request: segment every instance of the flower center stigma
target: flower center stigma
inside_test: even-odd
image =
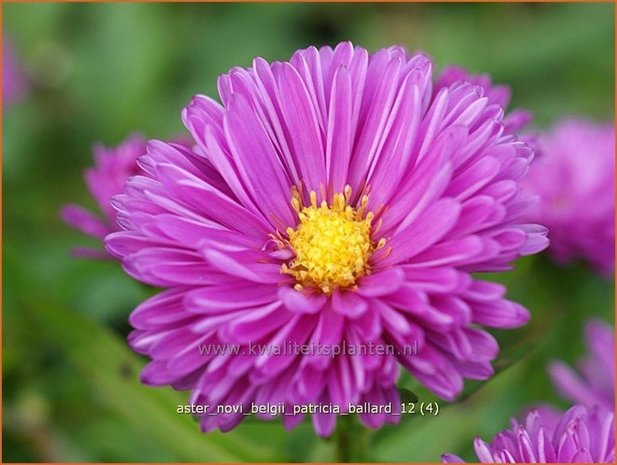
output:
[[[295,229],[289,226],[286,231],[288,237],[284,242],[295,252],[295,257],[288,263],[282,265],[282,272],[293,276],[296,281],[295,289],[313,288],[327,294],[331,294],[335,288],[354,288],[358,279],[370,273],[369,259],[373,251],[384,246],[385,238],[375,243],[371,240],[372,222],[375,216],[373,212],[367,212],[368,196],[364,195],[360,200],[359,206],[355,209],[349,203],[353,189],[348,184],[343,193],[335,194],[330,205],[324,200],[318,205],[315,191],[310,193],[310,205],[303,205],[300,194],[297,189],[292,189],[291,203],[298,216],[299,222]]]

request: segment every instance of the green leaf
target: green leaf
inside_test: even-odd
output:
[[[85,383],[132,426],[150,436],[180,461],[219,462],[272,460],[275,454],[268,454],[258,444],[247,441],[233,433],[224,434],[217,432],[205,434],[200,432],[198,423],[191,416],[176,414],[177,405],[186,403],[186,393],[178,393],[166,388],[150,388],[140,384],[137,377],[144,363],[128,349],[126,343],[105,328],[97,325],[74,313],[46,304],[38,304],[35,311],[30,305],[27,317],[38,327],[37,333],[45,336],[53,347],[68,358],[81,374]]]
[[[399,391],[400,399],[402,403],[414,403],[418,402],[418,397],[414,392],[409,389],[403,387],[399,387]]]

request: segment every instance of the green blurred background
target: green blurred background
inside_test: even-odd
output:
[[[3,32],[11,40],[30,78],[30,95],[4,110],[3,125],[3,461],[326,461],[336,459],[336,438],[326,441],[315,438],[307,422],[289,434],[277,423],[247,422],[231,433],[202,435],[191,417],[175,415],[176,404],[183,403],[188,394],[140,386],[137,373],[145,361],[126,348],[127,315],[149,292],[123,274],[116,263],[70,259],[69,248],[93,243],[58,220],[59,206],[70,201],[92,206],[81,175],[91,161],[91,146],[96,140],[113,146],[134,130],[162,139],[182,131],[179,112],[194,93],[215,94],[216,77],[234,65],[247,66],[256,54],[271,60],[288,58],[295,49],[350,40],[371,50],[396,43],[431,54],[438,70],[450,62],[493,75],[495,81],[513,86],[513,106],[533,110],[537,129],[549,126],[564,113],[603,119],[613,118],[614,84],[613,4],[3,4]],[[534,319],[525,329],[498,334],[505,351],[497,364],[504,369],[488,383],[467,385],[464,401],[450,405],[440,401],[441,412],[436,417],[416,416],[371,435],[351,424],[355,443],[363,445],[352,453],[356,461],[437,461],[442,452],[456,452],[472,460],[471,441],[476,433],[487,438],[508,425],[508,418],[534,402],[546,401],[565,406],[554,394],[545,371],[547,361],[558,357],[570,362],[583,355],[582,323],[592,315],[613,321],[613,286],[581,265],[558,269],[542,256],[519,261],[517,270],[493,278],[509,284],[509,296],[531,308]],[[405,377],[402,382],[427,402],[434,398]]]

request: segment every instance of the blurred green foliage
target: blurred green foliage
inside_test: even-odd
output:
[[[128,349],[124,339],[129,330],[127,315],[148,292],[125,276],[115,262],[97,263],[69,258],[69,247],[93,243],[60,223],[57,210],[68,200],[91,206],[81,171],[91,163],[91,143],[116,144],[130,132],[139,130],[149,137],[165,138],[182,131],[179,110],[196,93],[216,94],[216,77],[234,65],[248,66],[253,56],[284,60],[297,48],[349,40],[373,50],[396,42],[432,55],[438,69],[450,62],[493,75],[495,81],[513,86],[513,106],[533,110],[538,129],[547,126],[566,113],[606,119],[613,117],[614,85],[613,4],[62,4],[3,4],[3,30],[12,40],[31,80],[31,94],[3,112],[3,272],[3,461],[314,461],[335,459],[335,440],[316,440],[308,423],[289,433],[278,423],[247,422],[231,433],[202,435],[195,421],[175,414],[175,405],[184,402],[187,394],[141,386],[137,378],[144,361]],[[515,271],[493,277],[508,284],[510,297],[532,309],[533,320],[525,329],[497,334],[504,348],[503,371],[491,381],[479,385],[467,384],[468,399],[449,406],[442,401],[439,416],[407,418],[397,427],[387,427],[371,435],[356,427],[364,454],[355,460],[400,461],[437,461],[441,452],[457,452],[470,460],[473,435],[489,438],[525,407],[541,400],[566,405],[555,396],[545,371],[546,362],[557,357],[572,362],[582,354],[582,327],[590,315],[613,321],[613,286],[584,267],[557,268],[542,256],[522,260]],[[405,376],[401,382],[427,401],[433,397]]]

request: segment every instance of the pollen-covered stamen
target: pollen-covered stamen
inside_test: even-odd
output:
[[[282,272],[293,276],[297,282],[296,289],[309,288],[318,289],[327,294],[338,288],[349,288],[354,286],[359,278],[370,273],[369,259],[374,250],[383,246],[385,241],[372,242],[371,235],[373,212],[367,212],[368,196],[364,195],[360,200],[360,204],[356,209],[349,204],[352,191],[350,186],[346,186],[344,192],[335,194],[331,203],[323,201],[318,206],[316,192],[310,192],[310,205],[304,207],[298,190],[292,190],[291,204],[298,214],[299,223],[296,229],[290,227],[286,231],[288,238],[286,244],[294,250],[295,257],[290,263],[282,265]]]

